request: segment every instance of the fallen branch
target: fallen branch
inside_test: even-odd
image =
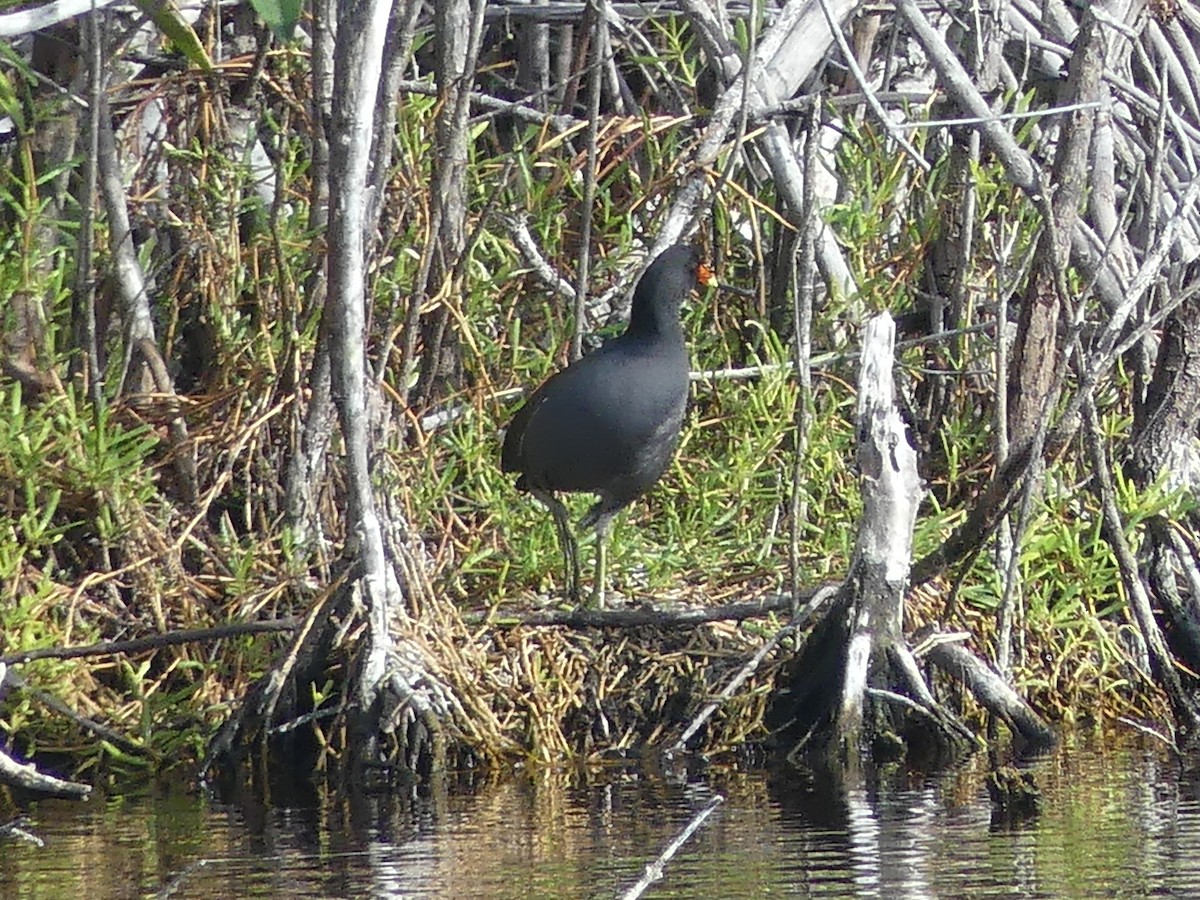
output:
[[[668,627],[694,625],[717,621],[742,621],[783,612],[790,614],[793,607],[793,597],[783,594],[772,594],[758,600],[713,607],[683,608],[674,610],[648,607],[604,611],[583,609],[545,611],[514,617],[496,618],[490,623],[497,627],[518,626],[538,627],[547,626],[562,626],[574,628],[634,628],[646,626]],[[805,605],[825,596],[824,592],[837,585],[821,585],[801,593],[800,600]]]
[[[766,657],[784,637],[788,636],[804,626],[807,621],[828,600],[835,596],[838,589],[836,585],[828,584],[818,590],[787,626],[777,631],[751,658],[727,685],[718,696],[704,705],[667,753],[671,755],[685,749],[687,742],[711,715],[738,690],[758,668]]]
[[[249,634],[290,631],[295,629],[299,620],[291,617],[275,620],[245,623],[198,629],[188,629],[128,640],[103,642],[73,647],[41,648],[0,656],[0,664],[18,664],[44,659],[70,659],[132,653],[190,643],[200,643]]]
[[[45,846],[45,841],[25,829],[29,822],[28,817],[21,816],[11,821],[0,825],[0,838],[11,836],[35,845],[40,848]]]
[[[148,752],[146,747],[129,739],[122,734],[82,714],[71,708],[56,697],[43,691],[29,687],[21,677],[14,673],[8,676],[6,684],[12,687],[23,690],[32,698],[54,712],[72,721],[83,730],[95,735],[102,740],[107,741],[123,751],[132,755],[144,755]]]
[[[31,764],[18,763],[0,750],[0,783],[5,783],[52,796],[83,799],[88,797],[92,789],[90,785],[67,781],[41,773]]]

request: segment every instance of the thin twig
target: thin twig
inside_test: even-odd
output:
[[[1111,467],[1100,432],[1097,409],[1090,391],[1084,393],[1085,439],[1093,470],[1093,488],[1101,504],[1101,531],[1116,559],[1128,596],[1129,607],[1148,649],[1152,670],[1168,698],[1177,721],[1188,731],[1194,731],[1200,723],[1200,706],[1184,685],[1154,614],[1152,601],[1139,573],[1138,565],[1132,549],[1125,535],[1125,526],[1116,502]]]
[[[561,297],[573,302],[576,297],[576,288],[560,276],[543,256],[533,237],[523,216],[517,215],[501,215],[497,218],[502,222],[523,260],[545,285]]]
[[[1097,100],[1044,108],[1019,112],[999,113],[987,116],[975,116],[945,119],[938,119],[892,123],[895,128],[901,130],[915,130],[982,125],[1014,120],[1035,119],[1093,109],[1103,109],[1111,106],[1111,101]]]
[[[586,132],[586,160],[584,176],[584,193],[580,231],[580,249],[574,301],[574,320],[571,338],[569,361],[574,361],[582,357],[582,346],[591,258],[591,246],[597,178],[599,122],[604,49],[602,39],[607,28],[607,22],[604,13],[604,0],[589,0],[588,7],[593,18],[594,28],[591,43],[591,62],[588,73],[588,120]]]
[[[147,747],[132,740],[114,729],[76,711],[51,694],[31,687],[18,675],[11,673],[7,680],[12,687],[23,690],[27,695],[52,711],[68,719],[84,730],[110,743],[131,755],[146,755],[148,751]]]
[[[11,836],[32,844],[40,848],[45,846],[45,841],[25,829],[30,823],[30,819],[25,816],[21,816],[8,822],[0,825],[0,837]]]
[[[758,668],[766,657],[784,637],[788,636],[804,626],[807,622],[826,602],[837,594],[839,587],[834,584],[826,584],[813,593],[804,608],[794,607],[792,621],[786,626],[778,630],[751,658],[720,693],[704,706],[668,751],[668,756],[685,749],[687,743],[704,722],[726,701],[733,695]]]
[[[932,166],[894,126],[895,124],[888,115],[870,87],[867,77],[860,67],[843,33],[830,8],[828,0],[819,0],[834,40],[837,44],[846,64],[860,86],[868,104],[885,130],[923,172],[929,172]]]
[[[89,75],[89,99],[87,139],[88,152],[83,162],[83,189],[76,275],[76,290],[83,303],[85,353],[88,391],[92,404],[93,426],[99,431],[104,402],[104,370],[101,364],[97,331],[96,288],[93,272],[95,243],[95,217],[99,180],[98,171],[100,118],[104,86],[104,66],[99,12],[94,5],[88,20],[87,36]]]
[[[1155,730],[1126,716],[1118,716],[1117,721],[1127,725],[1144,734],[1156,739],[1166,745],[1177,755],[1182,755],[1179,747],[1174,739]]]
[[[801,573],[800,546],[804,524],[809,516],[802,483],[808,447],[810,410],[813,406],[812,383],[812,324],[815,292],[816,244],[820,224],[816,212],[815,182],[819,126],[818,108],[814,103],[807,121],[805,132],[803,203],[800,213],[799,253],[790,260],[793,285],[793,363],[796,369],[798,390],[793,415],[795,447],[792,457],[792,480],[789,514],[789,587],[794,597],[798,597]]]
[[[775,632],[769,640],[763,644],[717,697],[705,704],[673,745],[668,749],[667,754],[671,755],[685,750],[687,743],[701,726],[708,720],[717,709],[735,693],[756,670],[769,653],[779,644],[781,640],[795,632],[797,626],[790,624]]]

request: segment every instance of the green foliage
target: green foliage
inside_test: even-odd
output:
[[[662,52],[630,55],[631,61],[650,68],[666,83],[686,89],[694,89],[697,83],[702,59],[695,51],[695,38],[680,17],[656,17],[647,21],[662,48]]]
[[[0,646],[7,652],[99,640],[99,624],[83,611],[83,601],[66,587],[100,566],[100,559],[90,555],[121,540],[126,527],[125,511],[152,506],[156,493],[150,462],[159,442],[147,426],[125,427],[108,409],[92,410],[69,389],[32,405],[24,400],[18,383],[0,385],[0,478],[4,502],[0,506]],[[87,663],[45,660],[23,667],[22,675],[30,687],[64,698],[88,682]],[[58,721],[54,731],[25,731],[26,723],[41,720],[26,691],[14,691],[4,703],[2,724],[10,734],[22,734],[23,739],[60,744],[70,741],[67,723]]]
[[[117,425],[108,409],[91,412],[69,391],[35,406],[24,403],[18,383],[0,386],[0,474],[0,481],[11,488],[10,502],[0,509],[0,584],[15,586],[26,563],[37,567],[43,577],[53,577],[56,567],[55,547],[68,530],[82,526],[92,528],[105,540],[115,539],[118,527],[110,514],[114,507],[148,504],[155,493],[146,462],[157,446],[157,439],[145,425],[128,429]]]
[[[30,403],[13,384],[0,385],[0,638],[6,650],[109,637],[104,628],[153,622],[143,607],[87,615],[86,578],[131,562],[130,531],[138,518],[189,518],[179,572],[157,562],[107,589],[120,601],[150,593],[173,626],[273,609],[292,614],[303,603],[286,586],[313,578],[313,551],[283,521],[283,470],[296,445],[323,305],[309,291],[325,249],[309,223],[311,185],[306,56],[297,48],[268,53],[256,126],[269,146],[283,198],[272,209],[256,194],[251,167],[229,150],[223,108],[203,81],[158,84],[174,111],[165,151],[172,247],[143,243],[138,249],[161,292],[152,300],[164,354],[172,363],[195,344],[207,352],[187,399],[208,504],[196,519],[164,486],[168,448],[128,410],[93,409],[72,391]],[[756,368],[752,376],[697,381],[676,460],[654,491],[622,514],[612,533],[610,575],[620,593],[712,598],[784,583],[792,529],[798,530],[802,582],[839,578],[852,554],[861,503],[854,464],[855,362],[856,329],[872,311],[912,309],[928,288],[927,258],[946,228],[958,175],[945,157],[923,173],[867,118],[849,118],[833,164],[840,194],[826,215],[860,292],[821,299],[813,329],[816,368],[798,487],[805,519],[789,522],[799,389],[791,368],[791,308],[769,309],[774,258],[790,225],[773,188],[729,149],[714,168],[731,176],[711,202],[702,237],[724,287],[698,293],[684,319],[695,369]],[[436,573],[466,607],[519,606],[561,587],[561,554],[550,516],[499,471],[500,435],[524,394],[563,365],[575,326],[573,305],[546,288],[518,254],[501,214],[521,214],[548,264],[573,283],[580,251],[585,156],[582,133],[487,113],[473,120],[468,170],[470,254],[454,278],[414,297],[429,239],[437,97],[407,94],[399,105],[378,251],[370,262],[369,364],[382,372],[385,410],[404,425],[388,431],[378,485],[405,510],[435,560]],[[1128,690],[1125,600],[1083,466],[1056,460],[1019,549],[1028,658],[1018,677],[1034,691]],[[690,162],[703,121],[666,116],[661,99],[677,89],[701,113],[702,58],[684,17],[661,15],[646,21],[647,50],[622,57],[649,86],[641,115],[606,119],[601,131],[589,294],[603,295],[657,233]],[[198,752],[202,723],[272,658],[269,641],[230,640],[213,666],[165,654],[93,666],[46,661],[22,669],[30,684],[51,693],[106,696],[126,742],[109,742],[91,765],[131,776]],[[944,346],[903,350],[896,378],[905,399],[943,378],[946,402],[928,438],[924,475],[931,490],[917,523],[914,554],[932,552],[962,521],[992,471],[994,339],[985,333]],[[48,183],[78,162],[41,172],[23,143],[0,173],[0,211],[15,227],[0,230],[0,296],[43,297],[51,349],[71,341],[72,223],[49,222]],[[973,259],[963,260],[969,304],[1018,288],[1040,227],[1038,212],[987,157],[973,165],[977,224]],[[401,366],[401,335],[413,301],[446,312],[466,370],[460,390],[436,410],[408,410],[395,400],[416,384],[416,363]],[[0,45],[0,109],[27,136],[56,113],[31,101],[32,75],[7,45]],[[995,620],[1002,577],[986,552],[964,574],[957,600],[969,625]],[[1153,516],[1189,514],[1191,501],[1160,486],[1138,493],[1115,472],[1129,539]],[[18,692],[0,707],[4,726],[44,746],[73,740],[69,726],[34,727],[40,711]],[[1130,428],[1124,386],[1115,379],[1097,389],[1107,441],[1118,447]],[[257,13],[285,40],[301,9],[292,0],[253,0]],[[322,509],[337,510],[344,501],[336,440]],[[608,318],[582,323],[588,335],[610,335],[622,328],[623,297]],[[116,327],[106,334],[112,384],[124,359]],[[316,705],[337,694],[329,681],[309,688]],[[162,186],[139,182],[130,193],[142,204]],[[933,154],[929,131],[909,132],[919,152]],[[583,536],[584,579],[590,581],[594,540]],[[67,237],[54,248],[34,236],[49,226]],[[335,545],[344,523],[334,511],[323,524]],[[745,48],[751,31],[740,18],[733,39]],[[592,498],[567,500],[577,522]],[[1033,119],[1019,123],[1018,139],[1033,142]],[[412,418],[432,412],[441,424],[424,428]],[[3,305],[3,334],[12,331],[14,313]],[[1012,109],[1030,106],[1028,95],[1008,98]],[[205,598],[191,610],[179,596]]]
[[[921,262],[920,250],[929,243],[938,226],[937,209],[925,209],[925,215],[913,216],[913,196],[922,197],[920,175],[907,164],[904,154],[886,151],[883,139],[869,127],[852,128],[838,149],[838,171],[841,178],[839,201],[831,205],[826,218],[837,235],[858,284],[861,297],[869,301],[874,309],[902,309],[909,299],[910,275]],[[918,131],[913,134],[918,144],[922,133]]]

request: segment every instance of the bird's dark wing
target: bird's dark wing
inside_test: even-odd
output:
[[[519,408],[508,425],[501,451],[501,470],[506,473],[523,472],[524,466],[522,447],[527,426],[537,408],[544,402],[545,396],[544,389],[548,380]]]
[[[553,490],[602,492],[619,486],[622,493],[631,493],[633,484],[650,484],[661,471],[660,458],[668,457],[681,422],[688,387],[685,366],[666,365],[662,359],[624,352],[613,352],[606,347],[556,374],[541,387],[517,416],[506,440],[504,464],[524,474],[527,486]]]

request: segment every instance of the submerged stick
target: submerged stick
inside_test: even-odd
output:
[[[703,809],[698,812],[683,830],[663,851],[655,861],[647,865],[643,876],[637,883],[621,896],[622,900],[636,900],[655,882],[662,878],[665,866],[685,842],[694,834],[707,818],[725,799],[722,795],[715,795]]]
[[[29,817],[21,816],[11,821],[0,825],[0,837],[10,836],[28,842],[39,848],[45,847],[45,842],[40,838],[25,828],[29,823]]]

